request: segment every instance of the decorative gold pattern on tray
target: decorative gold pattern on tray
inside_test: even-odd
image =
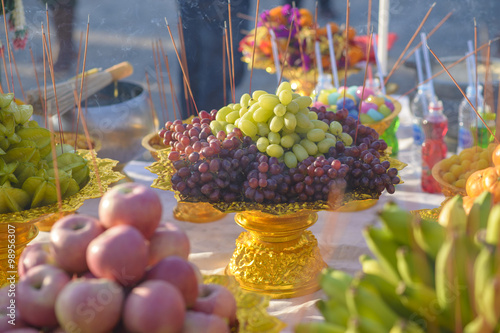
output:
[[[13,275],[17,278],[17,274],[8,273],[13,271],[17,271],[17,264],[13,264],[9,263],[9,256],[8,245],[9,247],[8,234],[10,236],[13,228],[15,231],[15,262],[18,263],[20,255],[28,243],[34,239],[38,235],[39,231],[38,227],[32,223],[14,224],[0,223],[0,288],[1,288],[8,284],[7,278]]]
[[[303,210],[335,210],[347,204],[350,206],[349,211],[359,210],[368,208],[373,205],[372,199],[378,199],[379,195],[376,192],[368,193],[355,190],[350,192],[345,193],[341,201],[330,202],[322,201],[293,203],[273,204],[261,204],[253,202],[244,202],[240,201],[229,203],[222,202],[212,203],[213,207],[224,213],[251,211],[261,211],[269,214],[280,215],[294,213]],[[167,157],[171,149],[167,148],[158,152],[160,160],[145,168],[158,176],[153,182],[151,186],[163,190],[174,191],[179,202],[197,202],[187,197],[183,197],[177,192],[172,189],[171,177],[176,171],[172,164]],[[390,161],[392,167],[401,170],[408,165],[387,155],[383,155],[380,159],[382,161],[386,160]],[[355,209],[357,204],[354,202],[359,202],[359,209]]]
[[[438,220],[441,209],[441,207],[437,207],[439,208],[429,209],[423,209],[419,210],[411,211],[411,213],[417,216],[419,216],[423,219],[427,219],[428,220],[437,222]]]
[[[237,317],[239,324],[238,328],[235,332],[242,333],[278,333],[287,325],[275,317],[268,314],[267,309],[269,305],[269,297],[247,292],[242,290],[234,278],[222,275],[210,275],[208,276],[204,276],[204,283],[209,284],[218,284],[226,287],[235,297],[237,305]]]
[[[98,185],[94,167],[90,152],[81,150],[77,152],[88,160],[90,171],[90,180],[79,192],[63,200],[61,212],[74,212],[88,199],[100,197],[104,193],[101,193]],[[0,222],[19,223],[33,222],[33,220],[39,222],[51,215],[55,213],[59,213],[58,202],[50,205],[26,210],[19,212],[4,214],[0,214]],[[122,174],[112,169],[117,165],[118,161],[107,159],[96,158],[96,160],[103,192],[105,192],[110,184],[124,178]]]
[[[317,240],[310,231],[306,230],[317,221],[317,213],[305,210],[296,213],[278,216],[255,211],[250,211],[236,214],[235,221],[249,232],[241,233],[236,242],[236,249],[226,270],[226,274],[233,275],[243,289],[271,296],[273,298],[285,298],[301,296],[311,293],[319,289],[317,276],[326,265],[320,254]]]

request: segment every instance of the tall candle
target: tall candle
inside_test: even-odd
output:
[[[379,0],[378,33],[378,39],[377,44],[378,48],[377,53],[379,61],[380,61],[381,71],[384,76],[387,75],[387,67],[388,45],[388,38],[389,16],[389,8],[390,0]]]

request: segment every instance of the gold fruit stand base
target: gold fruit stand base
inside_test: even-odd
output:
[[[227,214],[223,213],[218,210],[214,209],[212,205],[208,203],[204,202],[190,203],[192,202],[178,202],[176,206],[173,211],[173,215],[177,220],[190,222],[197,223],[203,223],[212,222],[224,218]]]
[[[225,273],[232,276],[239,282],[241,289],[268,295],[272,298],[288,298],[302,296],[313,292],[319,289],[317,276],[323,268],[327,266],[320,254],[317,240],[310,231],[306,230],[316,222],[318,217],[316,212],[310,211],[300,211],[295,213],[280,216],[268,214],[257,211],[248,211],[235,214],[236,223],[249,231],[241,234],[236,241],[236,248]]]

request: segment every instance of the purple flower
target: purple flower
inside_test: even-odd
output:
[[[285,4],[284,6],[283,4],[282,11],[282,15],[285,16],[285,17],[290,15],[291,14],[292,6],[289,4]]]

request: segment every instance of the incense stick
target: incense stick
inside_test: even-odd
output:
[[[364,76],[362,89],[361,96],[359,103],[358,114],[358,123],[359,123],[356,127],[355,133],[354,144],[356,144],[357,140],[358,128],[359,128],[360,120],[361,108],[364,97],[364,94],[367,76],[368,73],[369,63],[368,59],[370,54],[373,35],[373,32],[370,34],[368,46],[367,53],[366,57],[367,59],[365,67],[365,72]]]
[[[11,76],[12,92],[14,92],[14,85],[13,74],[11,58],[10,49],[10,43],[8,33],[7,21],[5,8],[4,1],[5,0],[1,0],[3,13],[4,21],[4,25],[6,38],[6,42],[9,60],[10,72]],[[4,69],[7,73],[7,68],[8,67],[4,66]],[[7,77],[7,82],[5,82],[9,85],[9,81]],[[9,86],[9,93],[11,91]],[[5,61],[4,64],[5,66]]]
[[[48,57],[49,71],[51,78],[54,92],[56,108],[59,126],[59,130],[60,140],[61,144],[63,142],[62,129],[62,124],[59,107],[56,88],[55,77],[52,59],[51,54],[51,45],[47,44],[47,40],[45,39],[44,41]],[[47,29],[48,40],[50,41],[50,31]],[[61,147],[61,151],[63,152],[64,150],[62,146]],[[51,117],[53,116],[51,115],[47,115]],[[42,24],[42,28],[43,30],[43,26]],[[48,15],[47,18],[48,20]]]
[[[371,30],[371,22],[372,4],[372,0],[369,0],[368,2],[368,6],[367,23],[367,35]]]
[[[179,11],[178,16],[178,31],[181,47],[181,56],[182,62],[186,72],[187,82],[187,84],[190,84],[189,67],[187,64],[187,55],[185,47],[185,43],[183,31],[182,18],[182,17]],[[183,79],[184,93],[184,94],[186,105],[187,114],[189,115],[193,115],[193,111],[190,103],[187,89],[186,84]],[[178,104],[177,97],[176,99],[175,99],[177,104]],[[179,111],[180,107],[178,106]]]
[[[228,62],[228,68],[231,92],[231,98],[233,103],[235,102],[234,93],[233,88],[234,90],[235,85],[234,84],[234,79],[233,74],[234,74],[231,70],[231,69],[230,48],[228,39],[227,24],[224,20],[224,34],[225,38],[226,50]]]
[[[226,53],[225,46],[225,30],[223,30],[222,37],[222,61],[223,81],[223,89],[222,87],[223,93],[223,97],[224,105],[227,105],[227,98],[226,79],[226,66],[225,61],[226,63],[225,51]]]
[[[232,84],[233,82],[232,92],[233,96],[232,97],[233,103],[235,103],[235,79],[234,62],[233,41],[232,27],[231,6],[231,2],[232,1],[228,0],[228,12],[229,30],[229,34],[231,53],[231,69],[233,80]]]
[[[416,37],[420,31],[436,4],[436,2],[434,2],[431,6],[426,14],[415,32],[403,51],[400,55],[396,62],[387,76],[384,83],[387,84],[388,81],[396,69],[402,59],[402,58]]]
[[[199,112],[190,87],[189,82],[187,79],[186,73],[181,61],[172,33],[166,17],[165,16],[165,21],[172,43],[174,47],[175,52],[179,62],[184,79],[185,81],[186,79],[187,86],[197,113],[199,116]]]
[[[256,9],[255,21],[254,28],[254,41],[252,49],[252,57],[250,73],[249,92],[250,96],[252,93],[251,89],[252,83],[253,71],[254,67],[255,57],[255,53],[257,34],[258,12],[259,12],[260,0],[257,0]]]
[[[60,186],[60,182],[56,149],[54,136],[50,135],[51,150],[52,158],[54,165],[54,172],[56,192],[59,212],[62,210],[62,198]],[[42,25],[42,41],[44,53],[44,78],[46,79],[45,57],[45,53],[49,53],[48,49],[47,42],[45,34],[43,27],[43,22]],[[52,122],[52,117],[48,123],[49,131],[54,134],[54,130]],[[45,80],[44,85],[45,96],[47,92],[47,86]],[[45,114],[47,114],[47,101],[45,104]],[[61,150],[63,142],[61,136]]]
[[[448,19],[453,13],[456,10],[452,9],[433,29],[427,34],[427,39],[431,37]],[[413,49],[409,51],[407,55],[401,62],[398,66],[398,68],[408,60],[416,51],[416,50],[420,48],[422,44],[421,40]]]
[[[485,82],[484,85],[485,85],[484,90],[484,96],[485,104],[490,107],[490,112],[493,108],[494,104],[493,100],[494,100],[492,83],[490,77],[490,58],[491,46],[489,42],[487,49],[486,56]],[[485,108],[485,113],[486,111],[486,106]]]
[[[348,42],[345,43],[345,54],[344,75],[344,79],[343,100],[343,108],[345,108],[346,99],[347,87],[347,81],[348,61]],[[347,42],[348,39],[349,24],[350,4],[350,0],[347,0],[346,17],[346,23],[345,36]]]
[[[85,44],[84,52],[84,56],[82,70],[80,89],[80,94],[78,98],[76,95],[76,91],[74,91],[74,96],[77,101],[77,105],[78,111],[81,114],[82,124],[86,138],[88,148],[90,152],[93,163],[96,178],[101,195],[104,194],[101,181],[94,150],[92,149],[92,145],[90,139],[90,137],[84,114],[81,111],[81,106],[84,78],[85,80],[85,72],[87,52],[89,31],[90,19],[88,15],[88,17]]]
[[[174,102],[175,98],[175,91],[174,89],[172,80],[169,66],[168,55],[166,52],[164,54],[164,50],[161,39],[159,39],[160,47],[162,55],[164,59],[167,72],[169,80],[170,87],[172,98],[172,105],[174,113],[174,119],[180,119],[183,118],[179,115],[180,117],[178,118]],[[179,109],[179,114],[180,112],[180,107]]]
[[[460,86],[443,63],[440,60],[437,56],[428,45],[427,47],[429,51],[435,58],[446,72],[457,87],[460,91],[463,96],[467,101],[481,121],[485,126],[492,136],[494,136],[491,130],[487,125],[486,123],[477,110],[471,102]],[[499,145],[500,144],[500,140],[496,138],[495,139]]]
[[[12,59],[13,61],[16,74],[20,87],[24,102],[26,99],[23,87],[19,73],[16,61],[12,50],[10,51],[12,54]]]

